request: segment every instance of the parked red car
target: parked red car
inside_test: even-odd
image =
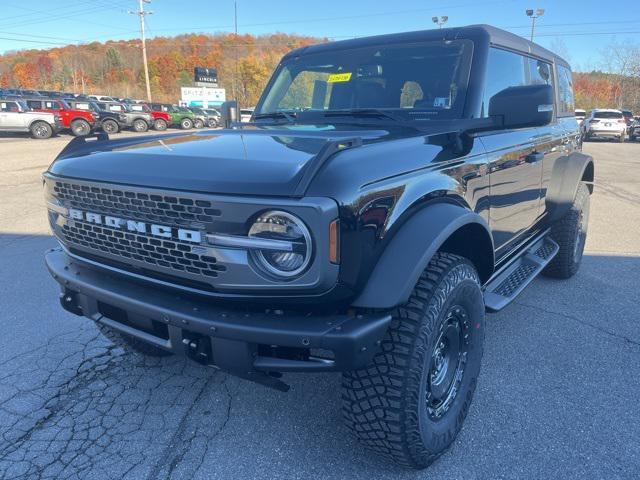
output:
[[[49,112],[59,115],[64,129],[69,129],[74,136],[82,136],[89,135],[92,131],[95,125],[95,119],[92,112],[84,110],[73,109],[63,99],[52,99],[33,97],[25,100],[28,106],[34,111]]]
[[[146,104],[136,103],[132,103],[127,106],[133,111],[140,111],[151,114],[153,118],[153,122],[152,127],[155,130],[162,131],[167,129],[168,125],[172,124],[171,123],[170,116],[167,112],[154,111]]]

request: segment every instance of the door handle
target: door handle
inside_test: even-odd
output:
[[[525,161],[528,163],[532,164],[536,163],[544,158],[544,153],[540,152],[533,152],[525,156]]]

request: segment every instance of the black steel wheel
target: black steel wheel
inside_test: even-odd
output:
[[[91,134],[91,126],[86,120],[82,119],[77,119],[72,121],[70,125],[72,134],[75,136],[85,136]]]
[[[401,465],[413,468],[424,468],[433,462],[451,445],[461,428],[474,394],[482,358],[484,333],[484,301],[479,277],[472,263],[460,256],[442,252],[436,254],[420,277],[408,302],[394,310],[392,322],[379,350],[368,367],[343,374],[343,412],[346,425],[362,444],[379,454]]]
[[[449,309],[438,333],[432,353],[429,373],[426,379],[426,405],[428,415],[434,420],[438,420],[449,411],[458,393],[465,369],[469,346],[470,328],[469,317],[464,306],[454,305]]]

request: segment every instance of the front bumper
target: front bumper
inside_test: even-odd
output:
[[[59,248],[47,252],[45,259],[47,267],[62,289],[61,300],[62,306],[73,313],[88,317],[109,327],[176,354],[189,356],[201,363],[215,366],[245,378],[264,383],[267,372],[304,371],[342,371],[362,368],[371,362],[387,330],[392,317],[385,313],[358,315],[337,314],[325,315],[241,310],[237,308],[226,308],[206,300],[134,281],[116,274],[92,267],[70,257]],[[321,358],[309,356],[309,352],[315,349],[331,353]]]

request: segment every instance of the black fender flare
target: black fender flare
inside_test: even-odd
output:
[[[352,304],[354,307],[387,309],[405,303],[408,299],[422,273],[435,253],[451,238],[464,227],[469,226],[483,235],[482,242],[477,242],[478,247],[483,244],[482,251],[475,252],[480,256],[490,256],[490,260],[485,263],[490,266],[481,273],[481,281],[486,281],[493,272],[494,262],[494,253],[492,235],[486,221],[479,214],[460,206],[448,203],[440,203],[425,207],[411,216],[399,229],[388,244],[373,270],[364,288]]]
[[[589,182],[588,187],[591,194],[593,191],[594,169],[593,157],[577,151],[565,156],[559,157],[554,164],[551,176],[551,180],[545,196],[546,209],[549,214],[549,220],[552,222],[561,218],[568,211],[574,200],[580,181],[584,180]]]

